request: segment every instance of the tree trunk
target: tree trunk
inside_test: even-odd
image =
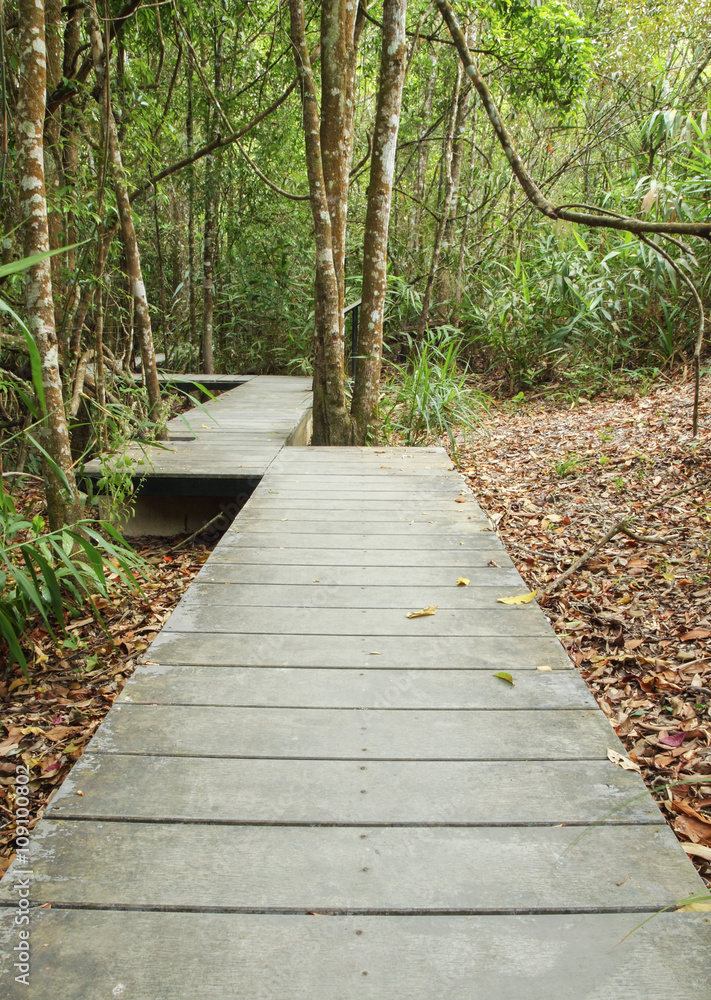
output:
[[[87,0],[85,11],[90,33],[94,68],[102,94],[100,101],[101,115],[107,143],[109,167],[111,171],[125,252],[126,268],[133,302],[134,320],[143,369],[144,383],[147,391],[149,406],[149,416],[156,428],[156,436],[160,439],[165,439],[167,434],[163,425],[163,413],[148,302],[142,273],[140,256],[132,213],[124,178],[123,165],[114,115],[110,105],[108,87],[108,69],[103,42],[94,0]]]
[[[203,311],[202,348],[202,371],[207,374],[214,374],[214,280],[215,248],[217,237],[217,226],[219,211],[219,171],[216,166],[214,154],[210,154],[206,159],[205,176],[205,212],[203,258]],[[220,101],[222,85],[222,55],[224,30],[216,20],[213,27],[214,65],[214,91],[216,99]],[[206,134],[209,138],[211,128],[211,116],[208,110]]]
[[[46,116],[44,129],[45,185],[50,194],[48,209],[49,248],[53,250],[61,247],[62,231],[62,216],[55,205],[58,193],[63,184],[61,173],[60,117],[59,113]],[[62,47],[61,42],[62,4],[61,0],[45,0],[46,87],[48,92],[52,92],[58,84],[62,74]],[[51,258],[52,281],[55,316],[55,329],[59,330],[62,315],[61,302],[63,296],[62,283],[62,274],[63,262],[59,254]]]
[[[320,143],[326,193],[330,215],[334,264],[338,282],[341,313],[345,304],[345,266],[347,215],[350,172],[352,156],[355,74],[358,41],[364,20],[364,15],[359,4],[345,0],[323,0],[321,15],[321,106]]]
[[[430,145],[427,134],[432,110],[435,84],[437,75],[437,53],[431,56],[431,71],[428,78],[422,113],[422,125],[420,137],[418,144],[413,194],[414,198],[414,210],[411,221],[409,244],[410,259],[408,269],[410,276],[417,270],[417,260],[421,245],[420,232],[426,188],[427,170],[429,158]]]
[[[195,196],[195,167],[191,164],[188,171],[188,302],[190,352],[195,351],[199,359],[197,330],[195,271],[195,216],[194,212]],[[193,87],[193,73],[192,66],[188,64],[188,94],[186,124],[186,140],[188,156],[192,153],[194,144]],[[195,366],[199,367],[199,360]]]
[[[314,372],[314,445],[341,445],[349,443],[350,423],[346,408],[344,372],[343,316],[337,259],[334,250],[333,234],[321,146],[319,113],[315,81],[305,35],[304,0],[290,0],[290,33],[301,92],[307,170],[316,246]],[[341,64],[339,77],[334,69],[332,79],[340,79],[343,89],[346,66]],[[333,44],[334,58],[338,58],[338,46]],[[339,25],[332,26],[332,31],[337,32]]]
[[[28,256],[49,251],[49,235],[44,173],[43,142],[46,82],[45,13],[43,0],[18,0],[19,37],[19,94],[16,114],[18,165],[21,210],[26,220],[24,254]],[[42,381],[46,410],[46,419],[37,432],[41,443],[51,460],[44,459],[43,468],[49,522],[52,529],[76,522],[82,511],[73,470],[68,429],[62,392],[55,324],[50,261],[45,260],[28,269],[26,281],[26,298],[29,328],[37,346],[41,362]]]
[[[387,250],[394,172],[407,51],[405,28],[407,0],[384,0],[383,31],[379,82],[365,228],[360,341],[352,406],[353,440],[354,444],[364,444],[376,424],[382,354],[383,319],[387,282]]]
[[[453,142],[462,76],[462,65],[458,62],[453,93],[451,112],[443,150],[442,165],[444,176],[444,197],[442,201],[440,219],[437,226],[429,271],[423,296],[422,308],[417,327],[418,335],[423,336],[428,325],[434,287],[437,275],[445,230],[449,214],[453,190],[452,165]]]

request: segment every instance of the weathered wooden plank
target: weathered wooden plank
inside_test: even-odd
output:
[[[286,530],[282,532],[269,527],[263,531],[255,530],[250,527],[244,531],[239,523],[230,529],[221,539],[220,548],[235,546],[257,546],[261,548],[301,548],[310,549],[316,545],[321,549],[350,550],[377,546],[380,536],[375,536],[370,532],[355,534],[301,532]],[[414,535],[393,532],[387,536],[388,551],[396,551],[401,549],[418,551],[425,558],[430,549],[444,553],[493,548],[500,544],[497,536],[489,530],[484,530],[475,522],[471,522],[450,534],[442,530],[438,532],[425,532]]]
[[[513,825],[518,826],[569,824],[661,824],[660,812],[635,773],[613,767],[608,761],[544,762],[370,762],[366,765],[351,761],[241,760],[109,755],[90,753],[82,757],[59,790],[48,811],[48,818],[197,821],[228,823],[337,824]]]
[[[492,561],[503,567],[512,567],[513,563],[494,535],[486,535],[490,543],[488,548],[459,547],[448,551],[429,550],[425,552],[403,549],[375,548],[371,539],[370,548],[342,549],[311,546],[302,548],[272,547],[219,544],[210,557],[213,563],[254,563],[262,565],[362,566],[403,567],[450,567],[457,570],[457,575],[471,576],[468,568],[485,567]]]
[[[234,585],[230,583],[203,583],[196,581],[188,590],[182,600],[183,606],[208,608],[216,606],[269,607],[294,607],[352,609],[395,609],[423,607],[436,604],[440,610],[494,609],[499,598],[520,594],[523,588],[520,580],[507,586],[455,586],[455,573],[451,573],[449,586],[400,587],[368,586],[334,586],[311,581],[308,585]]]
[[[318,637],[361,636],[473,637],[488,636],[543,636],[552,634],[551,627],[535,605],[517,606],[498,605],[489,609],[454,610],[442,609],[433,615],[408,619],[407,613],[419,610],[413,606],[400,609],[353,609],[273,607],[249,608],[195,605],[181,601],[164,626],[164,631],[193,631],[211,633],[303,634]]]
[[[365,521],[379,533],[383,529],[375,526],[386,522],[398,528],[413,523],[418,526],[441,527],[447,531],[456,526],[463,528],[471,523],[484,523],[488,525],[488,520],[483,513],[473,513],[471,503],[467,508],[468,513],[461,512],[459,505],[428,513],[419,509],[391,505],[386,510],[380,505],[374,510],[363,505],[338,509],[326,508],[314,509],[310,506],[294,507],[277,507],[260,503],[251,502],[240,514],[240,524],[246,528],[259,523],[292,524],[303,524],[306,530],[312,530],[311,523],[328,525],[339,523],[345,525]]]
[[[494,672],[450,670],[391,670],[375,668],[365,670],[250,667],[246,668],[144,665],[130,678],[118,701],[152,704],[287,707],[414,708],[527,709],[594,708],[596,704],[580,675],[573,669],[544,672],[533,670],[511,670],[514,687],[494,676]]]
[[[555,635],[532,637],[501,636],[472,638],[413,636],[349,636],[326,642],[323,637],[306,635],[221,634],[195,633],[163,630],[149,648],[146,658],[161,663],[195,664],[237,666],[272,666],[361,668],[375,665],[374,654],[378,655],[377,666],[382,668],[463,669],[499,670],[513,668],[534,669],[539,666],[570,667],[570,662]]]
[[[392,548],[402,544],[413,547],[434,547],[440,541],[445,549],[458,545],[462,541],[485,533],[492,535],[491,527],[485,518],[436,522],[422,518],[416,523],[413,519],[397,521],[364,521],[362,513],[358,519],[340,519],[330,518],[321,522],[314,520],[302,520],[297,517],[272,519],[241,517],[225,538],[225,544],[230,544],[239,539],[242,544],[249,539],[248,544],[261,544],[264,536],[290,544],[291,536],[309,535],[313,545],[316,536],[325,540],[327,536],[335,536],[340,540],[356,537],[376,543],[381,536],[388,536],[394,541]],[[359,547],[351,543],[343,547]]]
[[[211,1000],[229,997],[235,1000],[398,1000],[442,996],[447,1000],[551,1000],[704,1000],[708,996],[709,928],[702,914],[662,914],[630,934],[649,914],[415,917],[362,916],[336,917],[208,913],[86,911],[48,909],[34,915],[34,933],[41,959],[33,964],[30,989],[12,982],[10,957],[17,938],[10,911],[0,915],[4,987],[8,997],[35,1000],[91,1000],[122,996],[134,1000]]]
[[[286,509],[286,511],[302,510],[330,512],[360,510],[362,515],[369,515],[374,512],[384,512],[396,519],[402,516],[411,519],[421,514],[428,514],[435,517],[453,513],[458,517],[469,515],[481,516],[481,509],[472,497],[459,496],[433,500],[431,496],[424,499],[414,498],[409,494],[403,498],[399,493],[397,499],[350,497],[325,499],[321,497],[284,496],[278,493],[262,493],[257,496],[252,496],[246,509],[250,513],[256,510],[277,512]]]
[[[318,492],[322,493],[327,497],[340,491],[345,491],[351,496],[387,494],[391,492],[405,493],[412,498],[431,497],[435,499],[443,499],[449,496],[456,498],[465,487],[463,481],[453,473],[433,476],[426,479],[420,475],[404,475],[396,478],[389,476],[379,480],[376,476],[365,477],[357,475],[347,476],[308,475],[300,479],[295,476],[270,473],[268,484],[261,487],[265,490],[275,491],[282,495],[299,496],[303,493]]]
[[[287,565],[218,562],[209,558],[196,578],[196,583],[211,582],[218,583],[308,585],[318,583],[335,588],[342,586],[367,586],[376,591],[383,591],[390,587],[409,588],[436,587],[449,588],[461,574],[470,579],[470,586],[494,586],[498,588],[514,587],[524,593],[525,587],[516,569],[491,566],[469,568],[465,573],[444,567],[409,567],[404,572],[402,567]]]
[[[114,706],[90,744],[95,752],[224,757],[261,757],[315,759],[425,759],[436,760],[605,759],[608,747],[621,747],[603,713],[586,710],[528,711],[424,710],[249,708],[155,705],[136,705],[125,702]]]
[[[54,820],[45,822],[30,851],[33,876],[31,898],[37,902],[113,905],[313,911],[437,912],[494,913],[525,908],[526,912],[638,908],[661,909],[705,888],[667,824],[593,827],[458,828],[239,826]],[[0,898],[13,899],[12,880],[0,884]]]

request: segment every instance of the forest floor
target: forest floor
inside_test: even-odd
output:
[[[13,814],[11,807],[16,762],[19,756],[28,767],[31,775],[30,828],[34,827],[51,798],[81,754],[133,671],[137,662],[208,557],[209,549],[199,541],[171,551],[180,539],[133,539],[133,545],[150,565],[152,577],[141,582],[142,595],[116,593],[112,601],[98,601],[103,627],[90,615],[67,621],[67,635],[56,642],[38,617],[28,623],[24,647],[29,650],[27,678],[17,664],[0,677],[0,877],[13,858],[13,824],[6,825]],[[24,508],[31,516],[41,501],[31,492],[23,493]]]
[[[703,877],[711,885],[711,424],[707,405],[698,438],[690,437],[692,390],[687,380],[657,382],[646,395],[575,403],[539,399],[493,406],[482,433],[459,443],[457,460],[529,587],[540,591],[590,547],[618,520],[627,515],[632,531],[664,540],[639,542],[620,533],[609,541],[558,591],[540,601],[555,630],[629,752],[625,766],[639,770]],[[112,705],[136,664],[210,553],[200,541],[174,550],[177,539],[143,539],[135,545],[152,566],[153,578],[143,584],[143,598],[118,596],[101,609],[106,633],[90,615],[73,619],[58,646],[39,621],[30,622],[26,636],[32,653],[27,678],[17,665],[0,676],[0,876],[12,859],[12,790],[16,760],[20,757],[31,770],[31,828]],[[22,496],[31,517],[40,501],[30,490]],[[707,378],[702,398],[708,400],[711,388]]]
[[[561,403],[541,399],[495,406],[485,424],[485,433],[462,443],[456,459],[530,589],[541,591],[625,517],[642,542],[621,533],[608,540],[560,589],[539,600],[551,624],[629,753],[622,765],[639,771],[707,884],[711,884],[711,420],[708,407],[711,379],[704,378],[702,416],[699,436],[691,438],[693,385],[682,378],[656,383],[645,396]]]

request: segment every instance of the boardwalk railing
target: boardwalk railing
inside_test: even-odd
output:
[[[351,377],[355,380],[356,364],[358,349],[359,321],[360,306],[363,300],[357,300],[344,308],[344,318],[351,314],[351,352],[350,356],[351,370]]]

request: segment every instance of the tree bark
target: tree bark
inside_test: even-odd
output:
[[[333,231],[322,156],[319,114],[315,80],[305,35],[304,0],[290,0],[290,33],[301,92],[307,171],[316,247],[314,373],[314,445],[345,445],[350,439],[350,423],[346,407],[344,376],[343,318],[337,261],[334,252]]]
[[[40,442],[51,460],[44,459],[43,468],[49,524],[52,530],[76,522],[81,514],[81,503],[74,476],[59,367],[50,263],[49,258],[31,267],[27,272],[25,289],[29,328],[37,347],[41,363],[41,373],[46,412],[45,420],[38,430]],[[49,235],[44,170],[43,144],[46,80],[45,12],[43,0],[18,0],[19,35],[19,94],[16,114],[18,165],[21,211],[26,220],[24,228],[24,254],[28,256],[49,251]]]
[[[147,391],[149,406],[149,417],[155,425],[157,438],[164,440],[167,436],[163,423],[164,419],[148,303],[142,272],[140,255],[128,193],[125,183],[122,159],[115,119],[109,102],[107,73],[108,69],[100,26],[94,0],[86,0],[85,13],[89,28],[94,69],[104,97],[100,101],[101,114],[108,150],[108,159],[117,205],[124,247],[127,274],[133,302],[134,320],[143,369],[144,384]]]
[[[202,371],[207,374],[214,374],[214,280],[215,246],[217,238],[217,224],[219,212],[219,174],[214,155],[210,154],[206,159],[205,178],[205,211],[203,257],[203,322],[201,346],[202,350]],[[214,65],[214,94],[219,103],[222,87],[222,54],[224,30],[216,20],[213,27]],[[209,136],[212,117],[208,109],[206,131]]]
[[[402,97],[407,57],[406,31],[405,27],[407,0],[384,0],[383,31],[379,82],[365,228],[360,340],[352,405],[353,444],[364,444],[376,424],[382,356],[383,318],[387,285],[387,253],[393,182]]]

